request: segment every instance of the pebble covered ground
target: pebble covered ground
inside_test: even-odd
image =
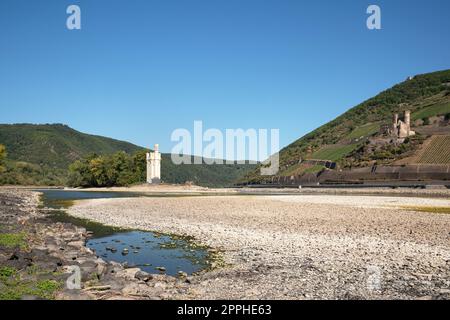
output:
[[[319,194],[314,195],[264,196],[215,196],[168,198],[101,199],[80,201],[68,210],[70,214],[110,225],[193,236],[200,241],[223,252],[225,266],[192,278],[186,291],[175,293],[171,298],[206,299],[450,299],[450,214],[412,211],[411,207],[450,207],[450,200],[430,198]]]

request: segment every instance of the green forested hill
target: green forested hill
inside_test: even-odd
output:
[[[0,124],[0,145],[5,145],[7,154],[6,171],[0,172],[0,184],[49,185],[61,185],[67,183],[68,169],[73,162],[83,159],[92,154],[100,156],[109,156],[123,151],[131,157],[138,155],[141,166],[145,164],[145,152],[144,148],[126,142],[79,132],[65,125],[59,124],[36,125],[32,124]],[[183,165],[177,166],[172,163],[169,154],[163,154],[162,169],[162,178],[165,183],[183,183],[189,180],[199,185],[212,186],[221,186],[230,185],[254,167],[249,165]],[[144,182],[145,176],[141,173],[134,183]]]
[[[32,124],[18,124],[10,125],[0,124],[0,143],[6,146],[9,160],[26,162],[39,165],[60,169],[66,168],[73,162],[85,156],[90,153],[105,154],[111,154],[120,151],[124,151],[128,153],[134,153],[142,148],[130,143],[99,136],[85,134],[77,131],[65,125],[59,124],[36,125]]]
[[[390,122],[394,113],[400,113],[409,109],[412,113],[412,120],[422,119],[426,122],[428,118],[439,115],[448,115],[450,111],[450,69],[437,72],[419,75],[405,81],[352,108],[337,118],[306,135],[284,148],[280,153],[280,176],[285,176],[304,173],[305,168],[299,163],[300,159],[320,159],[336,161],[344,166],[350,156],[365,144],[367,138],[377,133],[381,125]],[[259,176],[259,170],[255,170],[242,181],[253,182],[264,180],[264,177]],[[379,160],[383,160],[381,154]],[[318,166],[316,170],[322,170]]]
[[[256,165],[248,164],[217,164],[209,165],[205,164],[199,165],[191,165],[187,164],[179,165],[175,165],[171,160],[169,154],[163,154],[161,168],[162,180],[171,183],[183,183],[187,181],[190,181],[197,185],[212,187],[216,187],[231,186],[237,182],[256,167]],[[193,159],[191,163],[195,163]]]

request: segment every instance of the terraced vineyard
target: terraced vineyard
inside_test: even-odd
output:
[[[418,159],[417,163],[428,164],[450,164],[450,136],[446,136],[434,136],[430,139],[432,139],[422,152]]]

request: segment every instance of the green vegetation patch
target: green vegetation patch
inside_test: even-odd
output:
[[[286,176],[298,175],[304,173],[305,169],[306,169],[310,166],[308,166],[304,164],[296,164],[291,166],[286,170],[284,171],[279,175]]]
[[[0,176],[0,185],[33,185],[52,186],[63,185],[65,181],[65,177],[67,174],[67,170],[52,168],[44,164],[40,165],[19,161],[13,161],[9,159],[6,159],[2,173]]]
[[[444,214],[450,214],[450,207],[432,207],[412,206],[404,206],[403,208],[408,210],[415,211],[431,213]]]
[[[287,170],[280,172],[280,176],[288,177],[297,175],[301,175],[305,173],[312,173],[314,174],[319,172],[323,170],[325,167],[321,165],[313,165],[301,163],[288,167]]]
[[[19,300],[23,297],[27,295],[35,296],[41,298],[41,299],[52,300],[55,298],[55,294],[57,290],[61,287],[61,284],[56,281],[52,280],[42,280],[35,283],[29,282],[21,283],[23,282],[12,283],[4,287],[0,293],[0,300]]]
[[[446,102],[448,103],[439,103],[434,105],[428,106],[412,114],[412,119],[415,120],[433,117],[434,116],[438,116],[445,115],[450,112],[450,102]]]
[[[310,167],[305,170],[304,173],[312,173],[314,174],[319,172],[323,170],[324,168],[325,170],[325,167],[321,165],[317,165]]]
[[[24,233],[3,233],[5,234],[0,234],[0,246],[11,248],[18,247],[23,249],[26,248],[26,234]]]
[[[74,205],[75,201],[76,200],[72,200],[60,199],[59,200],[55,200],[51,201],[51,202],[52,207],[64,208],[68,208]]]
[[[46,279],[48,280],[42,280],[37,282],[34,289],[33,288],[31,292],[38,296],[46,299],[50,299],[54,298],[54,293],[61,288],[61,283],[58,282],[54,280],[50,280]]]
[[[130,153],[140,150],[138,146],[125,142],[103,137],[85,134],[77,131],[65,125],[59,124],[38,125],[30,124],[16,124],[12,125],[0,124],[0,140],[6,147],[8,154],[8,158],[15,161],[25,161],[36,165],[44,164],[51,168],[66,169],[72,162],[85,156],[92,152],[96,152],[99,154],[112,154],[119,151],[123,151]]]
[[[351,132],[351,133],[346,136],[347,139],[358,139],[364,137],[368,137],[378,132],[380,128],[380,123],[371,123],[358,127]]]
[[[6,157],[6,148],[2,145],[0,143],[0,173],[3,173],[5,169],[3,165],[4,160]]]
[[[20,275],[19,271],[11,267],[5,266],[0,266],[0,300],[19,300],[25,296],[30,295],[38,297],[42,299],[51,300],[55,298],[55,294],[62,286],[61,282],[47,279],[35,280],[23,280]]]
[[[11,277],[16,275],[17,272],[15,268],[4,266],[0,266],[0,282],[2,282],[2,283],[6,281]]]
[[[341,159],[352,152],[353,151],[358,147],[358,144],[352,144],[348,145],[332,145],[326,146],[315,152],[308,158],[312,159],[325,160],[336,161]]]

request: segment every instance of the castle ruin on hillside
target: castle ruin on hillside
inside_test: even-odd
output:
[[[407,111],[405,111],[402,119],[399,118],[399,114],[394,114],[392,119],[392,123],[389,125],[384,125],[381,129],[381,134],[386,135],[392,138],[395,138],[399,140],[403,140],[408,137],[413,136],[417,133],[411,130],[411,113],[408,109]]]

